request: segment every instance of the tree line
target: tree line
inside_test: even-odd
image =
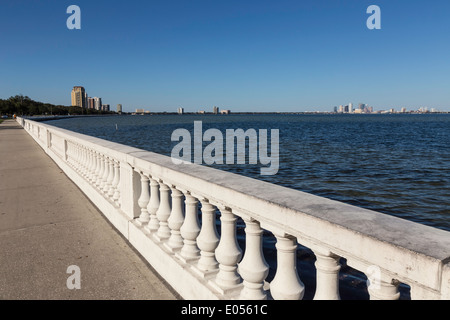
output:
[[[110,114],[115,112],[91,109],[87,109],[75,106],[70,106],[56,105],[35,101],[27,96],[17,95],[6,99],[0,99],[0,115],[9,115],[11,116],[15,114],[19,116],[49,115],[78,115],[101,114]]]

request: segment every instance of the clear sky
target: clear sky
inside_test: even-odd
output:
[[[27,95],[35,100],[70,106],[70,92],[74,85],[84,86],[90,97],[98,96],[114,110],[119,102],[127,112],[142,108],[152,111],[174,111],[183,106],[186,111],[211,110],[215,106],[236,111],[331,111],[335,105],[363,102],[373,106],[375,110],[404,107],[415,109],[424,106],[450,111],[450,0],[419,1],[391,0],[257,0],[150,0],[146,1],[82,0],[0,0],[0,98],[4,99],[17,94]],[[368,5],[377,4],[381,10],[381,30],[369,30],[366,26]],[[81,10],[81,30],[69,30],[66,25],[68,5],[77,4]]]

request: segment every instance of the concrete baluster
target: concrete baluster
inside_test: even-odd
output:
[[[91,173],[92,162],[91,161],[91,151],[87,146],[86,148],[86,179],[89,181]]]
[[[79,165],[79,156],[80,152],[79,149],[79,145],[77,143],[73,146],[75,146],[75,153],[74,155],[75,169],[78,173],[80,168]]]
[[[103,183],[102,184],[101,191],[104,193],[107,187],[107,181],[109,173],[109,157],[105,155],[104,158],[104,170],[102,180]]]
[[[150,200],[147,208],[150,215],[150,220],[148,224],[145,228],[147,231],[152,232],[156,232],[159,228],[159,222],[156,213],[159,207],[160,203],[160,197],[159,184],[156,179],[150,176],[150,186],[151,190],[150,195]]]
[[[63,158],[66,163],[68,163],[68,145],[69,141],[66,139],[64,139],[63,142]]]
[[[217,232],[215,223],[216,217],[216,207],[209,203],[207,199],[201,199],[202,206],[201,210],[202,212],[202,222],[200,234],[197,238],[197,244],[200,251],[200,259],[197,266],[200,271],[205,275],[210,272],[218,270],[218,263],[215,257],[215,249],[217,248],[219,241],[218,233]]]
[[[84,155],[85,157],[84,151],[84,147],[81,145],[79,145],[79,161],[78,165],[79,169],[79,174],[83,177],[85,177],[85,172]]]
[[[86,148],[86,178],[88,181],[90,180],[92,164],[91,155],[91,151],[87,146]]]
[[[78,173],[79,171],[79,162],[80,154],[79,145],[80,144],[76,143],[74,145],[74,157],[75,169]]]
[[[86,161],[87,163],[86,156],[86,148],[83,146],[81,146],[81,156],[80,163],[81,175],[86,178],[87,174],[87,170]]]
[[[72,154],[72,163],[74,167],[75,170],[78,171],[78,146],[75,142],[72,146],[73,147]]]
[[[99,189],[101,189],[103,185],[103,177],[105,169],[104,158],[104,156],[103,155],[99,153],[99,157],[100,169],[98,174],[98,178],[96,184]]]
[[[114,192],[112,197],[113,201],[117,204],[119,204],[120,194],[120,164],[118,161],[114,161],[114,173],[113,188]]]
[[[102,189],[103,193],[104,193],[107,195],[110,185],[109,187],[110,180],[109,182],[110,176],[110,164],[111,160],[110,158],[106,156],[105,159],[105,167],[104,180],[104,184]]]
[[[92,152],[90,148],[86,148],[86,168],[87,166],[86,178],[88,182],[91,180],[92,172],[93,163],[92,162]]]
[[[139,217],[137,220],[138,224],[142,225],[146,223],[150,220],[149,214],[147,208],[148,203],[150,198],[149,187],[149,179],[143,172],[139,172],[140,176],[141,186],[141,191],[140,196],[138,200],[138,204],[141,209],[141,212]]]
[[[297,258],[296,256],[297,242],[294,237],[287,235],[276,235],[277,241],[276,245],[277,253],[277,267],[276,274],[273,280],[270,284],[270,291],[273,298],[277,300],[298,300],[302,299],[304,295],[305,287],[298,275],[297,268]]]
[[[89,182],[90,181],[92,166],[92,157],[91,153],[92,153],[90,149],[86,147],[86,168],[87,170],[86,174],[86,178]]]
[[[339,262],[340,257],[325,249],[312,249],[316,257],[315,267],[317,272],[316,279],[317,284],[315,293],[314,300],[340,300],[339,287],[339,273],[341,266]]]
[[[171,197],[172,195],[172,206],[170,216],[168,220],[168,225],[170,229],[171,234],[169,239],[167,243],[167,247],[173,252],[177,251],[181,249],[183,245],[183,239],[181,235],[180,229],[184,221],[184,203],[183,199],[184,197],[183,193],[179,190],[172,186],[171,188],[172,190]]]
[[[72,143],[72,150],[71,152],[72,164],[75,170],[76,170],[76,165],[77,147],[75,143]]]
[[[93,150],[91,151],[92,163],[91,174],[90,183],[94,185],[97,178],[96,174],[97,172],[97,168],[98,164],[97,159],[97,155],[95,150]]]
[[[183,246],[180,252],[180,258],[185,262],[189,262],[195,260],[199,258],[199,250],[197,246],[196,239],[200,232],[198,217],[198,200],[194,197],[188,193],[185,196],[186,211],[185,218],[184,222],[180,229],[181,235],[183,238]]]
[[[73,142],[69,141],[68,140],[67,147],[67,161],[69,165],[73,168]]]
[[[78,173],[79,167],[79,147],[77,143],[74,143],[73,148],[73,162],[74,168]]]
[[[101,191],[103,187],[105,182],[104,179],[104,177],[106,169],[106,156],[102,154],[100,159],[101,163],[101,171],[99,177],[99,183],[98,187]]]
[[[68,147],[68,161],[72,167],[73,169],[74,165],[74,144],[73,142],[69,142]]]
[[[159,222],[159,227],[156,236],[157,240],[163,241],[169,238],[171,234],[168,225],[168,220],[170,216],[171,210],[171,189],[162,181],[160,181],[160,204],[158,209],[156,213],[157,218]]]
[[[368,280],[368,291],[370,296],[370,300],[398,300],[400,296],[400,293],[398,289],[399,282],[395,280],[387,281],[381,278],[380,273],[376,272],[371,273],[366,273]]]
[[[95,182],[96,177],[95,175],[97,167],[97,162],[95,149],[94,151],[92,148],[91,153],[91,167],[90,180],[89,180],[91,184],[94,184]]]
[[[97,184],[99,180],[100,172],[101,168],[100,157],[100,152],[99,154],[96,150],[94,154],[95,162],[95,166],[94,177],[92,180],[92,185],[97,186]]]
[[[114,167],[114,159],[110,158],[109,165],[109,172],[107,185],[108,185],[107,195],[112,199],[114,193],[114,189],[113,184],[115,172]]]
[[[237,218],[228,207],[220,207],[221,215],[221,235],[218,247],[215,249],[216,258],[219,263],[219,271],[216,277],[215,281],[218,286],[223,289],[233,288],[241,282],[241,278],[237,272],[238,263],[242,256],[242,251],[237,243],[236,232],[236,224]]]
[[[267,299],[267,295],[263,287],[264,285],[264,281],[268,274],[269,268],[262,251],[262,237],[263,231],[260,226],[259,222],[249,217],[245,217],[244,220],[246,224],[245,232],[246,236],[246,246],[243,259],[238,267],[239,273],[243,279],[243,283],[244,287],[241,292],[240,299],[247,300],[263,300]]]
[[[51,132],[52,131],[47,130],[47,149],[51,149],[53,147],[53,143],[52,138],[53,140],[53,136]]]
[[[95,174],[97,166],[96,155],[96,154],[95,150],[91,149],[91,169],[90,180],[91,184],[95,182],[96,177]]]

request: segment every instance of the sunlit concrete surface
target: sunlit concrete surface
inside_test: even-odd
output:
[[[148,264],[110,224],[98,210],[45,153],[33,139],[16,121],[8,120],[0,124],[0,299],[152,299],[164,300],[175,299],[179,297],[153,270]],[[80,268],[80,289],[69,289],[66,282],[73,283],[75,273],[67,273],[68,267],[74,265]]]

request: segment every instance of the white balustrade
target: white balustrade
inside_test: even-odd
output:
[[[259,181],[196,165],[174,165],[170,158],[79,134],[19,117],[17,120],[67,175],[73,180],[162,276],[187,299],[217,298],[222,299],[302,299],[308,289],[300,279],[301,270],[297,269],[297,252],[299,244],[311,249],[315,256],[316,288],[313,297],[317,300],[337,300],[341,298],[339,291],[341,266],[340,259],[347,259],[348,265],[366,274],[370,299],[395,300],[400,298],[400,286],[405,283],[411,287],[411,297],[415,299],[450,299],[450,233],[374,212]],[[269,271],[262,243],[264,233],[262,226],[275,235],[276,265],[275,276],[269,285],[266,281]],[[237,219],[242,218],[245,223],[244,233],[245,249],[244,254],[238,244]],[[220,210],[220,236],[216,229],[216,215]],[[201,212],[197,209],[201,201]]]

